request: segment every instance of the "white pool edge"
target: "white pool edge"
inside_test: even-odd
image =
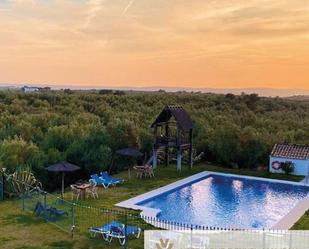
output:
[[[229,177],[234,177],[255,180],[287,184],[299,186],[309,186],[303,182],[293,182],[289,181],[266,178],[250,176],[232,174],[215,172],[209,171],[203,171],[203,172],[196,174],[167,185],[159,188],[118,203],[114,206],[136,210],[141,210],[141,217],[145,216],[146,217],[155,220],[157,216],[161,211],[160,209],[156,209],[143,206],[137,204],[164,193],[180,187],[189,183],[206,177],[210,175],[217,175]],[[276,229],[281,230],[290,229],[302,216],[309,208],[309,194],[297,203],[288,214],[281,219],[273,226],[269,229]],[[163,227],[155,224],[158,222],[151,222],[155,227]]]

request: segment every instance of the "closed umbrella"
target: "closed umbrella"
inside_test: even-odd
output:
[[[54,164],[46,168],[48,171],[55,172],[61,172],[62,174],[62,187],[61,196],[63,199],[64,193],[64,180],[65,172],[73,172],[80,169],[81,168],[73,164],[66,162],[60,162],[55,164]]]

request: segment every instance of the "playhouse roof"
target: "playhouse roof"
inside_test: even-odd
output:
[[[194,124],[190,116],[181,106],[177,105],[167,105],[158,116],[151,126],[152,127],[157,124],[167,122],[173,116],[176,120],[177,123],[185,130],[189,130],[194,128]]]
[[[275,144],[271,153],[271,156],[276,157],[286,158],[295,159],[305,160],[309,159],[309,145],[301,145],[283,144]]]

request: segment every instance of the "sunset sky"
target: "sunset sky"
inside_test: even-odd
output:
[[[309,0],[220,0],[216,1],[204,0],[0,0],[0,83],[30,83],[63,84],[75,86],[126,86],[143,87],[147,86],[235,88],[252,87],[295,88],[309,89]]]

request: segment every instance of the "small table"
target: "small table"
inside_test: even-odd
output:
[[[144,166],[135,166],[134,169],[137,170],[137,178],[149,177],[150,178],[154,176],[154,174],[153,170],[151,166],[146,165]]]
[[[80,185],[76,184],[75,186],[76,188],[81,190],[81,199],[85,199],[86,194],[86,190],[92,185],[88,183],[84,183],[82,184],[78,184]]]

